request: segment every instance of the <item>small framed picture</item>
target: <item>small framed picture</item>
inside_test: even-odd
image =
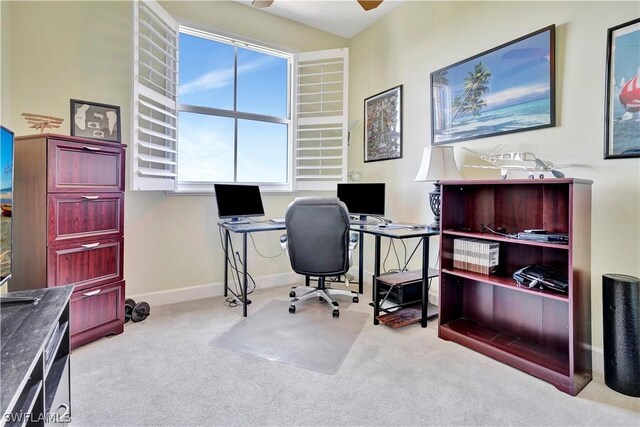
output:
[[[121,142],[120,107],[92,102],[70,99],[70,105],[71,127],[71,136],[77,136],[112,142]]]
[[[640,157],[640,18],[608,29],[607,40],[606,96],[605,105],[605,132],[604,159]]]
[[[365,122],[364,126],[365,130],[365,139],[364,162],[398,159],[402,157],[402,85],[401,85],[388,90],[365,99],[364,112]]]

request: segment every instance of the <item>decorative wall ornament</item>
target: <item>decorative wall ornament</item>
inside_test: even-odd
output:
[[[44,133],[44,129],[56,129],[60,127],[64,120],[64,119],[52,116],[43,115],[25,112],[21,114],[25,119],[29,125],[29,127],[40,131],[40,133]]]

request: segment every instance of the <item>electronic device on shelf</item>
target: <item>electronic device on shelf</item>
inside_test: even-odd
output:
[[[246,217],[253,217],[264,216],[264,210],[259,188],[259,186],[255,185],[225,184],[214,184],[216,201],[218,208],[218,216],[222,219],[229,219],[228,223],[238,224],[247,223],[251,221],[240,219]]]
[[[518,239],[526,240],[530,240],[539,242],[556,243],[561,243],[568,244],[569,240],[569,237],[567,233],[529,232],[520,232],[516,235]]]
[[[384,216],[385,210],[385,183],[337,183],[337,197],[346,204],[350,214],[359,216],[358,220],[352,220],[350,224],[357,225],[377,225],[378,221],[371,222],[367,215],[378,216]]]
[[[12,221],[13,189],[14,137],[14,133],[5,127],[0,127],[0,207],[1,211],[0,216],[0,230],[1,234],[0,251],[0,286],[11,278],[12,270]]]
[[[544,288],[567,293],[568,283],[567,279],[550,268],[540,264],[534,264],[522,268],[516,271],[513,276],[519,286],[529,288],[537,287]]]

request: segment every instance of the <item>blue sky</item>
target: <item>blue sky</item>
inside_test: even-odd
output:
[[[234,78],[234,46],[180,33],[180,86],[179,103],[233,110]],[[209,117],[200,114],[180,113],[179,162],[181,180],[229,182],[233,180],[233,153],[234,119],[220,117]],[[243,48],[238,48],[238,84],[237,93],[238,111],[281,117],[286,117],[287,101],[287,71],[288,63],[286,59]],[[238,126],[238,182],[285,182],[287,169],[287,126],[279,124],[240,120]]]
[[[484,98],[487,104],[486,110],[499,108],[521,102],[544,98],[549,96],[549,32],[547,31],[492,52],[488,54],[448,69],[447,78],[455,96],[463,90],[464,79],[480,60],[491,71],[492,75],[489,85],[489,90]]]

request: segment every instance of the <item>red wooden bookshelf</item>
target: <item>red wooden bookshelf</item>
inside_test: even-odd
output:
[[[440,298],[439,337],[463,345],[549,382],[562,391],[572,395],[579,393],[592,378],[591,367],[590,272],[591,181],[575,179],[545,179],[541,180],[513,180],[441,181]],[[500,242],[499,266],[496,275],[485,275],[453,268],[453,240],[461,237]],[[543,264],[567,275],[569,287],[567,294],[545,289],[519,287],[511,275],[520,268],[535,263]],[[509,235],[529,229],[544,229],[552,233],[569,233],[569,244],[561,244],[521,240],[484,231],[483,225],[493,229],[504,228]]]

